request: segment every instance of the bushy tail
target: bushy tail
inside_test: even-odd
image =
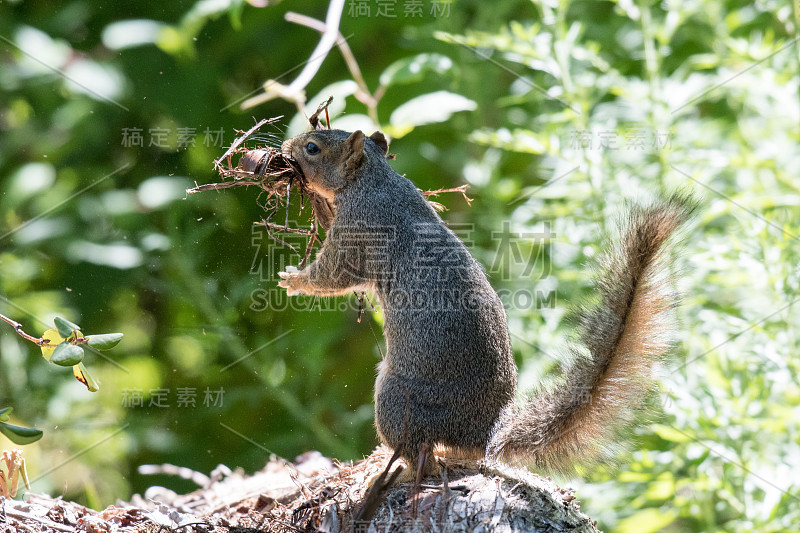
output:
[[[625,220],[620,241],[600,263],[597,286],[600,297],[599,305],[581,309],[578,317],[580,342],[571,349],[572,359],[565,367],[561,381],[555,386],[540,391],[523,406],[504,414],[489,444],[488,456],[495,459],[526,462],[543,471],[564,474],[572,473],[576,464],[591,467],[609,458],[617,433],[630,424],[654,388],[652,368],[669,350],[671,343],[669,312],[676,300],[665,264],[665,249],[670,236],[689,218],[696,204],[687,197],[676,195],[667,200],[645,208],[633,208]]]

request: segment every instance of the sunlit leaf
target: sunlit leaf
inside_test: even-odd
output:
[[[674,521],[676,517],[676,513],[672,511],[663,512],[657,509],[651,508],[647,508],[637,512],[618,523],[616,530],[623,533],[653,533],[661,530]]]
[[[42,335],[42,338],[49,341],[47,345],[41,346],[41,351],[44,358],[49,361],[57,345],[63,342],[65,338],[61,336],[55,328],[46,330]]]
[[[87,241],[80,240],[76,240],[66,250],[68,256],[74,259],[105,266],[121,269],[131,269],[140,266],[143,261],[143,254],[138,248],[122,243],[99,244]],[[141,204],[147,206],[149,202],[154,201],[152,198]],[[173,187],[172,194],[177,190]],[[179,179],[175,183],[181,183]]]
[[[16,444],[21,445],[29,444],[42,438],[43,434],[41,430],[14,425],[3,422],[0,422],[0,432]]]
[[[123,336],[123,333],[111,333],[107,334],[100,334],[87,336],[88,344],[94,348],[101,350],[110,349],[119,344]]]
[[[73,331],[80,330],[79,326],[67,320],[60,317],[55,317],[54,322],[59,333],[64,339],[72,335]]]
[[[655,433],[660,437],[665,440],[673,442],[688,442],[694,439],[690,436],[683,432],[665,425],[658,424],[653,426]]]
[[[231,0],[229,10],[229,19],[232,27],[236,30],[241,30],[242,26],[242,15],[244,8],[246,4],[245,0]]]
[[[391,130],[389,134],[395,137],[400,137],[407,134],[417,126],[446,121],[455,113],[461,111],[473,110],[478,106],[475,102],[461,95],[445,91],[437,91],[413,98],[402,104],[394,110],[390,117]]]
[[[549,143],[546,138],[530,130],[522,129],[518,129],[510,130],[506,128],[501,128],[495,131],[486,129],[477,130],[470,134],[469,140],[475,143],[500,148],[509,151],[536,154],[541,154],[547,150]]]
[[[451,69],[453,65],[452,60],[448,57],[440,54],[432,53],[423,53],[396,61],[387,67],[380,76],[380,84],[386,86],[411,83],[423,80],[426,74],[430,73],[437,74],[442,74]]]
[[[368,135],[372,132],[380,129],[379,125],[375,124],[369,116],[363,114],[353,113],[339,116],[334,123],[335,128],[347,131],[353,131],[360,130]]]
[[[61,366],[72,366],[76,365],[82,361],[84,356],[84,352],[83,348],[64,342],[56,347],[50,359],[51,363]]]
[[[99,381],[96,381],[88,372],[84,364],[82,362],[77,365],[73,366],[73,372],[77,380],[84,384],[90,392],[97,392],[99,389]]]
[[[122,20],[111,23],[104,28],[101,36],[103,44],[107,49],[116,50],[125,49],[144,45],[155,44],[158,40],[160,33],[165,26],[164,22],[146,19],[131,19],[127,20]]]
[[[651,473],[636,472],[626,471],[620,473],[615,476],[618,481],[624,483],[646,482],[651,480]]]

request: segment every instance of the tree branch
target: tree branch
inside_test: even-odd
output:
[[[304,89],[313,79],[339,36],[339,28],[345,0],[331,0],[328,9],[325,22],[325,29],[319,42],[301,72],[289,86],[279,86],[273,91],[268,90],[263,94],[246,100],[242,105],[242,109],[246,109],[270,100],[279,94],[283,97],[298,102],[305,101]]]
[[[19,323],[1,314],[0,315],[0,320],[4,321],[13,327],[18,334],[27,340],[32,342],[40,346],[44,345],[49,344],[49,340],[42,338],[37,338],[28,334],[23,331],[23,326]]]

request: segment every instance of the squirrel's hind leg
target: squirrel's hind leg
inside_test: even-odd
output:
[[[413,483],[417,486],[421,483],[422,479],[428,477],[437,477],[441,474],[441,470],[431,445],[423,444],[416,454],[410,454],[402,453],[402,456],[408,466],[399,475],[395,484]]]
[[[477,469],[480,463],[485,457],[485,450],[456,448],[447,446],[440,446],[432,447],[423,443],[416,458],[403,456],[408,466],[403,472],[398,475],[397,484],[410,483],[420,484],[423,478],[437,478],[441,476],[444,462],[449,467]]]

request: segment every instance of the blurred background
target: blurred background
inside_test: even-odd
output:
[[[38,2],[0,1],[0,310],[38,337],[58,314],[81,325],[84,332],[124,332],[123,342],[111,352],[89,352],[85,364],[101,388],[92,394],[64,368],[47,364],[36,347],[5,326],[0,329],[0,407],[14,406],[12,422],[44,430],[42,440],[23,447],[34,489],[102,508],[157,483],[182,492],[195,487],[177,478],[138,475],[137,465],[169,462],[207,473],[220,463],[254,472],[274,454],[291,459],[311,449],[342,460],[359,460],[378,444],[372,422],[372,387],[382,341],[380,316],[366,304],[361,322],[356,298],[289,300],[276,286],[278,269],[300,261],[292,251],[252,226],[265,215],[257,190],[236,189],[187,196],[186,187],[219,180],[211,165],[238,134],[259,119],[283,115],[281,123],[266,129],[276,142],[304,128],[303,103],[310,111],[331,94],[334,127],[381,128],[393,137],[394,167],[425,190],[470,184],[471,208],[459,194],[440,195],[444,218],[468,244],[505,300],[523,392],[553,372],[570,328],[564,318],[570,305],[593,294],[587,263],[603,251],[603,240],[628,201],[645,202],[674,189],[686,189],[701,198],[701,214],[685,236],[675,263],[684,297],[677,319],[680,341],[663,375],[652,422],[639,428],[617,467],[560,483],[577,487],[582,510],[612,531],[790,531],[800,522],[800,414],[798,312],[800,212],[800,82],[797,8],[788,1],[694,1],[346,0],[339,28],[349,50],[333,49],[302,94],[275,95],[296,78],[320,41],[319,31],[284,18],[291,11],[324,21],[328,5],[310,1]],[[294,203],[290,221],[303,226],[308,216]],[[14,446],[0,435],[0,450]]]

